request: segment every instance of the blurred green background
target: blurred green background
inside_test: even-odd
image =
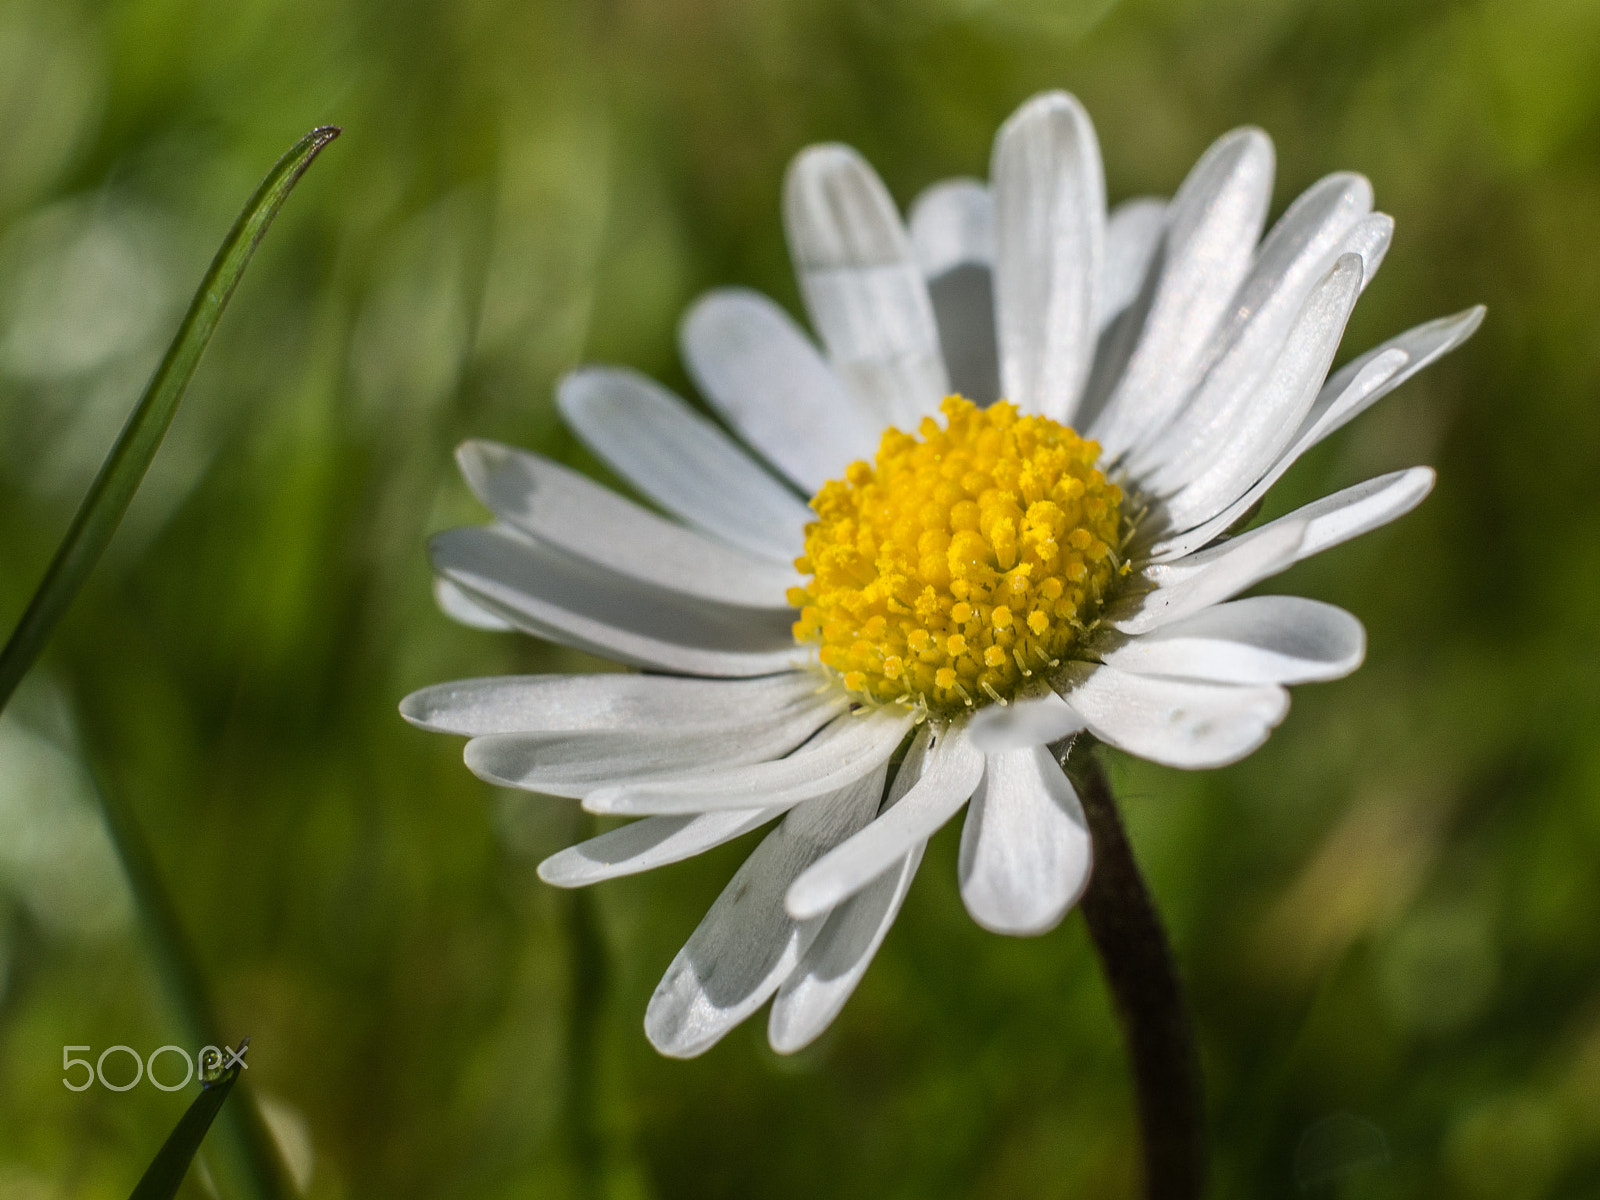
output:
[[[1079,917],[1037,941],[997,939],[970,923],[955,891],[956,824],[937,837],[904,912],[853,1002],[823,1041],[791,1060],[770,1053],[758,1019],[691,1064],[658,1059],[640,1029],[648,993],[750,843],[578,896],[543,887],[533,864],[585,830],[569,803],[495,793],[460,766],[458,743],[405,727],[394,706],[413,687],[472,674],[582,668],[585,659],[517,636],[458,629],[434,611],[423,547],[428,531],[480,517],[449,457],[463,436],[495,436],[595,469],[556,423],[551,382],[579,360],[621,360],[686,388],[673,343],[677,313],[707,285],[748,283],[798,310],[776,210],[785,161],[809,141],[846,139],[868,154],[902,204],[938,177],[985,173],[992,131],[1021,100],[1047,86],[1075,90],[1098,123],[1112,199],[1172,191],[1203,147],[1234,124],[1261,124],[1279,147],[1275,210],[1325,171],[1361,169],[1399,225],[1393,252],[1353,319],[1341,358],[1426,319],[1484,301],[1491,315],[1476,339],[1304,461],[1274,493],[1269,514],[1388,469],[1427,461],[1441,481],[1421,510],[1270,585],[1346,605],[1368,624],[1369,663],[1349,681],[1297,690],[1295,711],[1265,749],[1236,768],[1194,775],[1116,761],[1130,823],[1190,981],[1207,1074],[1217,1197],[1589,1197],[1600,1193],[1600,605],[1600,6],[1592,0],[614,0],[582,6],[525,0],[4,0],[0,14],[0,624],[14,621],[232,217],[276,156],[315,123],[344,126],[269,235],[115,544],[0,728],[0,1200],[125,1196],[187,1099],[152,1089],[66,1091],[62,1045],[155,1047],[181,1039],[82,772],[84,729],[143,822],[232,1037],[254,1035],[249,1080],[317,1197],[1118,1197],[1134,1195],[1137,1150],[1120,1039]]]

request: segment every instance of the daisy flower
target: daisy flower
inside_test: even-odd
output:
[[[441,605],[470,624],[515,628],[639,668],[639,672],[476,679],[426,688],[403,701],[402,713],[420,727],[467,736],[466,765],[492,783],[580,801],[589,812],[638,818],[544,860],[539,874],[555,886],[579,886],[668,864],[772,824],[667,970],[646,1011],[646,1034],[665,1055],[698,1055],[770,999],[769,1041],[785,1053],[813,1041],[842,1008],[895,919],[930,837],[964,807],[959,890],[974,920],[1000,934],[1033,935],[1054,927],[1086,888],[1093,853],[1081,805],[1049,746],[1083,730],[1130,754],[1179,768],[1219,767],[1251,753],[1287,714],[1287,684],[1343,677],[1362,661],[1365,633],[1349,612],[1298,596],[1233,597],[1296,562],[1400,516],[1422,500],[1435,476],[1423,466],[1373,479],[1230,537],[1298,456],[1472,333],[1481,309],[1419,326],[1326,376],[1353,305],[1381,262],[1393,229],[1361,175],[1334,173],[1305,191],[1262,238],[1274,171],[1271,141],[1253,127],[1229,132],[1206,152],[1170,201],[1135,199],[1107,213],[1097,136],[1075,98],[1056,92],[1030,99],[998,132],[988,183],[958,179],[930,187],[903,221],[882,181],[844,145],[811,146],[792,162],[783,192],[785,229],[815,341],[775,302],[745,289],[716,290],[695,302],[680,326],[687,370],[727,430],[651,379],[623,368],[583,367],[559,384],[559,409],[578,437],[655,507],[649,509],[541,456],[477,440],[457,452],[466,481],[497,520],[437,535],[431,547]]]

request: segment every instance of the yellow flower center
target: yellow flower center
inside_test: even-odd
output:
[[[915,437],[890,427],[883,435],[874,464],[853,462],[842,480],[828,481],[811,503],[819,519],[806,528],[805,553],[795,564],[811,580],[788,595],[801,614],[793,629],[798,641],[819,643],[821,662],[841,677],[845,688],[875,701],[904,703],[946,716],[1014,695],[1024,680],[1059,663],[1088,631],[1115,580],[1128,571],[1117,558],[1122,492],[1095,468],[1100,446],[1044,416],[1021,416],[1008,401],[982,409],[954,395],[940,406],[947,425],[925,417]]]

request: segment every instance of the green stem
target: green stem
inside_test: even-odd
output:
[[[1094,870],[1080,905],[1123,1025],[1133,1072],[1142,1137],[1145,1185],[1147,1200],[1198,1200],[1204,1190],[1207,1159],[1202,1082],[1193,1031],[1176,964],[1158,913],[1129,844],[1104,767],[1092,751],[1092,739],[1081,737],[1069,756],[1057,751],[1083,805],[1093,844]]]

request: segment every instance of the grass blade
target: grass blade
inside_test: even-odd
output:
[[[84,756],[113,844],[119,856],[162,982],[182,1027],[182,1036],[192,1045],[220,1046],[226,1043],[197,956],[168,893],[148,841],[127,797],[107,776],[95,747],[98,716],[89,705],[78,705],[84,724]],[[250,1200],[279,1200],[287,1193],[275,1148],[248,1091],[248,1085],[240,1083],[241,1097],[217,1122],[212,1168],[222,1195]]]
[[[33,598],[0,655],[0,711],[6,705],[118,527],[171,422],[181,398],[244,271],[277,212],[318,152],[340,132],[330,125],[313,130],[288,151],[270,171],[233,226],[205,276],[167,352],[87,494]]]
[[[228,1068],[215,1082],[202,1082],[202,1092],[185,1112],[131,1193],[130,1200],[171,1200],[176,1194],[203,1139],[232,1088],[240,1069],[236,1066]]]

